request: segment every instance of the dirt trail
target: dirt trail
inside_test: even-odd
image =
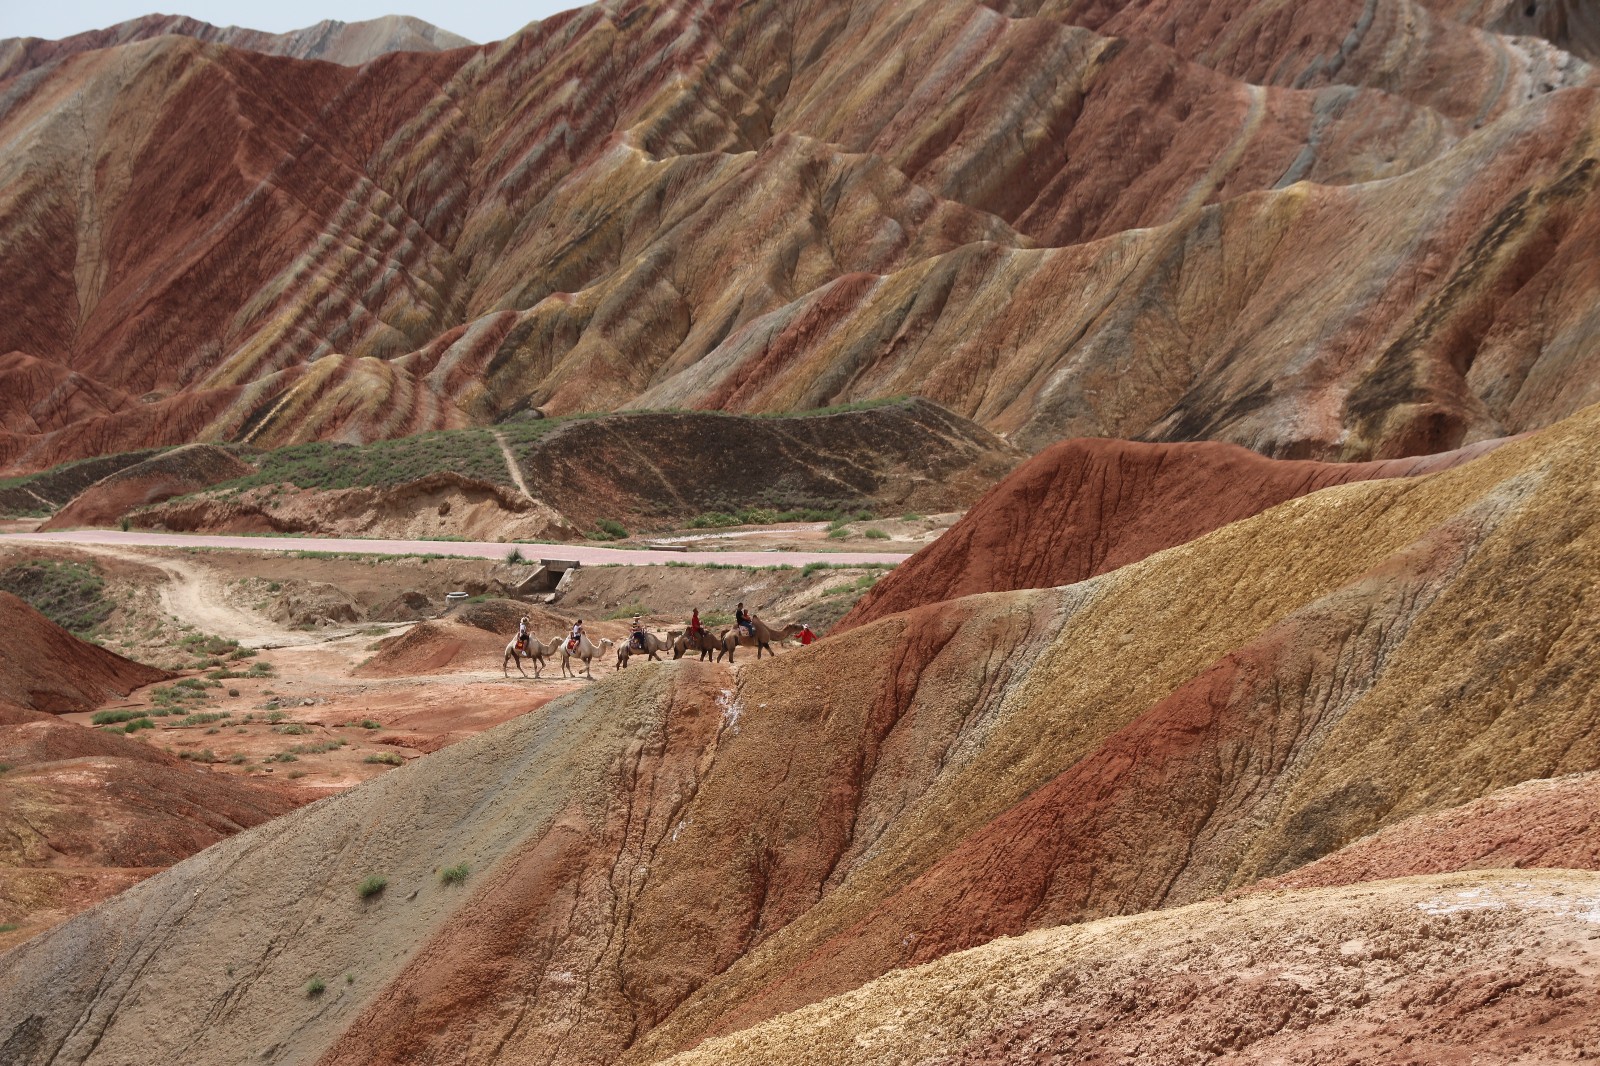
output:
[[[505,460],[509,474],[514,483],[524,496],[530,499],[535,498],[528,487],[519,466],[509,445],[502,432],[495,430],[493,435],[501,450]]]
[[[164,610],[178,620],[194,626],[203,632],[238,641],[244,646],[267,649],[325,643],[347,637],[356,631],[352,628],[311,632],[288,629],[253,611],[236,606],[230,600],[227,587],[221,578],[206,567],[164,554],[94,545],[88,548],[93,553],[162,570],[170,579],[159,586],[158,593]]]

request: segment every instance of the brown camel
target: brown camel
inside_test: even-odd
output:
[[[614,669],[626,668],[629,658],[637,654],[646,654],[650,660],[660,661],[659,653],[667,650],[669,646],[668,642],[645,630],[642,635],[643,648],[634,643],[632,639],[626,639],[618,644],[616,650],[616,663]]]
[[[729,663],[733,662],[735,646],[757,647],[758,661],[763,650],[774,655],[773,643],[797,635],[804,627],[799,623],[790,623],[776,630],[752,614],[750,618],[754,634],[748,636],[737,626],[724,631],[720,636],[721,647],[718,652],[717,661],[721,661],[722,656],[726,653]]]

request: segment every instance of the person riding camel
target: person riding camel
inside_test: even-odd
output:
[[[569,635],[568,646],[570,651],[574,652],[578,651],[585,636],[583,619],[577,619],[574,624]]]
[[[645,650],[645,631],[642,624],[640,615],[633,616],[630,640],[634,647],[641,651]]]
[[[745,609],[742,601],[737,604],[735,614],[735,625],[743,630],[746,636],[754,637],[754,627],[749,614]]]
[[[687,631],[691,637],[698,637],[703,629],[700,621],[697,607],[693,609],[692,614]]]
[[[522,652],[526,652],[528,648],[530,633],[529,635],[528,624],[529,620],[527,616],[523,616],[520,620],[515,640],[515,645],[518,650]]]

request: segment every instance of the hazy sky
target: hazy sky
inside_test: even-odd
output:
[[[349,22],[393,14],[412,15],[480,43],[501,39],[528,23],[557,12],[582,5],[581,0],[524,0],[518,3],[501,0],[278,0],[270,4],[225,0],[109,0],[0,0],[0,38],[27,36],[52,39],[107,26],[159,10],[163,13],[181,14],[219,25],[234,25],[275,32],[300,28],[329,18]]]

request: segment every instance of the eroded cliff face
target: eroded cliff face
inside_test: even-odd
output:
[[[651,1062],[716,1036],[785,1041],[812,1023],[789,1013],[901,970],[989,944],[1006,967],[1004,936],[1208,901],[1332,854],[1370,833],[1442,813],[1527,780],[1600,769],[1594,688],[1594,465],[1600,457],[1600,412],[1592,411],[1427,476],[1359,481],[1309,493],[1104,574],[1063,587],[977,593],[890,615],[803,649],[737,668],[681,660],[623,673],[337,797],[228,840],[16,950],[0,980],[0,1041],[17,1062],[254,1055],[298,1061]],[[1474,952],[1497,950],[1474,933],[1455,951],[1423,951],[1417,966],[1451,988],[1422,1007],[1421,1033],[1469,999]],[[1512,931],[1536,970],[1592,997],[1593,981],[1549,939],[1571,930],[1535,924]],[[1339,945],[1385,928],[1360,899],[1304,904],[1319,943]],[[1388,970],[1377,960],[1353,975],[1318,969],[1343,1017],[1366,1017],[1355,997]],[[1192,961],[1220,910],[1173,913]],[[1453,888],[1389,893],[1403,914]],[[355,886],[371,873],[389,878],[382,897],[363,901]],[[466,884],[441,883],[439,869],[465,861],[473,872]],[[1143,973],[1133,951],[1105,987]],[[344,974],[319,996],[305,995],[310,978]],[[1460,866],[1481,865],[1483,849],[1462,843]],[[1587,855],[1577,838],[1540,854]],[[1411,986],[1383,985],[1412,1004]]]
[[[775,411],[905,393],[922,394],[1032,449],[1070,435],[1229,440],[1278,457],[1378,458],[1425,453],[1550,423],[1592,401],[1591,348],[1595,71],[1554,44],[1395,1],[1279,7],[1243,2],[984,6],[967,0],[672,3],[599,4],[549,19],[484,49],[388,53],[357,67],[313,64],[174,35],[81,52],[0,83],[0,199],[1,380],[7,415],[0,466],[35,469],[66,458],[204,438],[277,443],[321,437],[364,439],[489,421],[533,406],[554,413],[636,406]]]

